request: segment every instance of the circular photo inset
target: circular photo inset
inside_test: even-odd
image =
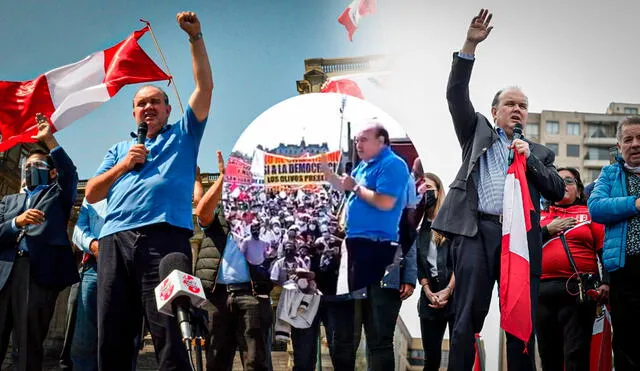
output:
[[[346,232],[346,213],[352,193],[332,185],[326,173],[332,173],[337,177],[350,174],[367,154],[364,139],[355,140],[358,134],[376,122],[386,129],[388,140],[387,147],[405,162],[396,166],[405,167],[406,180],[395,179],[408,185],[405,192],[412,192],[417,199],[420,179],[412,181],[409,174],[418,156],[414,147],[399,124],[376,106],[355,97],[331,93],[317,93],[297,96],[286,100],[265,111],[248,126],[235,145],[225,167],[222,204],[235,244],[246,257],[254,281],[267,280],[278,285],[311,294],[335,295],[352,291],[354,287],[345,274],[342,280],[340,272],[348,270],[347,262],[341,259]],[[415,198],[410,200],[402,194],[402,202],[416,202]],[[340,290],[339,280],[345,281]]]

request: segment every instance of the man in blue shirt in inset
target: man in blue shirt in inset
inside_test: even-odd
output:
[[[99,366],[101,370],[130,370],[134,354],[130,345],[141,327],[141,319],[144,312],[152,337],[160,370],[190,370],[190,364],[175,318],[158,313],[153,290],[160,281],[158,267],[162,258],[172,252],[184,253],[190,260],[192,255],[189,239],[193,234],[192,197],[198,151],[209,112],[213,86],[212,74],[198,18],[195,13],[183,12],[177,15],[177,21],[189,37],[195,86],[183,117],[176,124],[168,125],[171,110],[166,93],[154,86],[146,86],[138,90],[133,100],[133,115],[136,123],[144,122],[149,126],[144,146],[131,140],[118,143],[109,150],[95,177],[88,182],[86,190],[87,201],[93,203],[108,198],[107,214],[100,236],[100,257],[98,261],[98,336]],[[142,164],[141,170],[135,170],[137,164]]]
[[[352,346],[340,346],[356,343],[354,329],[358,320],[364,323],[368,349],[369,370],[392,370],[395,366],[393,347],[393,332],[401,301],[399,290],[407,291],[407,287],[385,288],[383,278],[388,267],[392,265],[399,249],[399,225],[403,209],[407,206],[409,171],[405,162],[391,150],[388,131],[376,120],[366,124],[356,137],[355,142],[357,153],[362,161],[352,170],[351,175],[338,176],[329,169],[325,156],[323,160],[323,171],[327,180],[338,190],[351,192],[347,199],[346,212],[346,240],[349,292],[360,291],[367,299],[361,300],[350,299],[340,310],[334,309],[331,314],[344,325],[336,329],[333,360],[335,369],[353,369],[355,365],[355,351]],[[356,312],[365,316],[360,319],[354,318]]]

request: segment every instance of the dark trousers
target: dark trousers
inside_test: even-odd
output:
[[[255,370],[264,371],[269,369],[267,357],[267,338],[273,319],[273,314],[270,299],[257,297],[249,291],[229,292],[224,287],[217,286],[213,294],[207,296],[214,308],[209,314],[209,335],[207,341],[207,361],[206,370],[211,371],[231,371],[236,351],[239,350],[245,371]]]
[[[317,363],[318,348],[318,344],[320,333],[320,323],[324,325],[326,337],[331,357],[335,354],[334,335],[337,327],[344,324],[336,322],[334,316],[329,315],[332,311],[341,309],[340,302],[331,301],[322,297],[318,311],[311,327],[304,329],[291,328],[291,336],[294,362],[293,371],[314,371]]]
[[[160,283],[158,268],[162,258],[172,252],[182,252],[191,260],[192,256],[189,240],[192,232],[164,223],[160,223],[131,230],[119,232],[100,239],[100,254],[98,260],[98,361],[100,371],[131,370],[134,360],[134,349],[132,345],[141,328],[143,313],[152,337],[158,363],[160,370],[189,370],[190,366],[185,346],[181,341],[181,335],[175,318],[158,312],[153,289]]]
[[[367,360],[368,370],[375,371],[386,371],[395,369],[395,362],[393,340],[396,323],[401,304],[401,300],[397,289],[381,288],[378,283],[367,287],[367,297],[363,299],[353,299],[341,303],[330,311],[329,315],[335,323],[339,324],[335,329],[333,340],[334,346],[334,353],[331,357],[335,371],[350,371],[355,369],[356,353],[360,342],[361,332],[364,325],[367,348]]]
[[[478,232],[475,237],[456,236],[453,242],[455,261],[455,271],[456,287],[454,291],[455,322],[451,340],[451,347],[449,355],[449,370],[471,370],[474,364],[475,352],[474,348],[475,334],[480,332],[489,309],[494,284],[500,275],[500,262],[502,226],[494,221],[479,219],[478,224]],[[509,370],[536,370],[535,363],[535,337],[532,333],[526,352],[524,342],[507,333],[507,358]],[[535,330],[535,323],[537,304],[539,277],[532,275],[530,279],[531,285],[532,322]]]
[[[616,371],[640,370],[640,318],[638,314],[640,310],[640,257],[627,257],[624,267],[610,274],[610,295],[611,315],[613,331],[613,341],[614,363]]]
[[[70,287],[69,295],[67,305],[66,323],[65,330],[65,335],[63,345],[60,356],[59,364],[62,370],[72,370],[73,368],[72,362],[70,354],[72,341],[73,340],[77,311],[76,301],[78,294],[78,288],[80,283],[78,282]]]
[[[10,275],[0,293],[0,350],[2,354],[0,364],[3,363],[12,329],[18,346],[18,365],[17,370],[21,371],[30,370],[42,370],[43,352],[44,354],[43,344],[49,329],[50,321],[53,315],[57,298],[60,290],[56,288],[43,287],[34,282],[30,277],[30,265],[28,257],[17,257]]]
[[[442,309],[438,309],[427,307],[429,302],[424,292],[421,292],[421,296],[418,306],[426,306],[420,310],[425,313],[420,315],[420,321],[422,342],[424,353],[424,371],[437,371],[440,369],[442,354],[442,342],[447,325],[449,325],[449,337],[451,340],[454,321],[454,316],[449,310],[448,306]],[[434,287],[435,292],[441,290],[447,283],[442,282],[438,287]]]
[[[537,320],[537,329],[538,347],[543,371],[576,371],[589,370],[590,364],[590,348],[597,303],[591,300],[579,304],[576,297],[566,292],[566,279],[541,280]]]

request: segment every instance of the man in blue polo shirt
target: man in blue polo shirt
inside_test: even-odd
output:
[[[98,353],[100,370],[126,370],[132,368],[133,350],[130,345],[141,327],[141,319],[144,312],[152,336],[160,370],[190,370],[190,363],[175,319],[158,313],[153,291],[160,281],[158,267],[162,258],[172,252],[180,252],[191,258],[190,238],[193,230],[192,211],[192,197],[198,151],[208,115],[213,87],[212,75],[199,21],[195,13],[183,12],[177,15],[178,24],[189,36],[195,86],[183,117],[170,126],[168,120],[171,110],[166,93],[154,86],[146,86],[138,90],[133,100],[133,115],[136,123],[145,122],[149,126],[144,146],[131,140],[118,143],[109,150],[95,176],[87,183],[86,198],[90,204],[108,198],[107,214],[100,235],[100,257],[98,261]],[[138,171],[135,167],[139,164],[143,165]]]
[[[403,209],[407,206],[409,171],[404,161],[391,150],[388,132],[379,122],[370,122],[356,136],[356,149],[361,161],[349,176],[338,176],[330,171],[324,159],[323,168],[327,180],[337,189],[351,192],[347,199],[345,244],[348,256],[348,279],[349,291],[353,293],[339,310],[333,310],[331,315],[344,324],[334,335],[336,352],[332,357],[335,370],[355,368],[355,352],[353,346],[339,346],[339,344],[357,344],[360,332],[352,330],[358,327],[358,323],[364,323],[368,346],[368,365],[370,370],[392,370],[395,366],[393,347],[393,332],[395,321],[389,326],[389,319],[397,318],[401,297],[398,290],[402,290],[403,298],[412,290],[412,283],[400,282],[400,277],[392,289],[383,278],[388,268],[392,266],[399,250],[399,225]],[[359,313],[364,318],[356,318],[355,313]]]

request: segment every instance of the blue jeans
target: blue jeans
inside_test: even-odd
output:
[[[95,264],[87,263],[81,273],[81,281],[78,288],[77,307],[77,312],[74,335],[71,347],[71,358],[73,362],[73,369],[79,371],[98,371],[97,344],[98,337],[97,326],[97,272]]]

